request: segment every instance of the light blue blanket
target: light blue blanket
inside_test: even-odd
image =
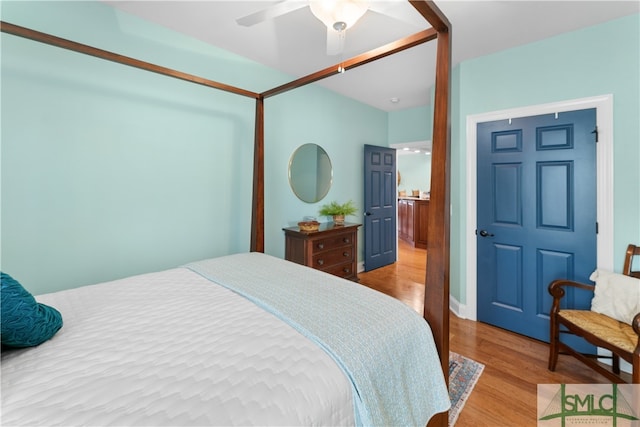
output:
[[[187,268],[247,298],[259,306],[279,317],[325,350],[342,369],[352,384],[355,417],[357,425],[376,426],[425,426],[432,415],[449,409],[450,401],[431,331],[422,317],[401,302],[363,286],[299,265],[260,253],[244,253],[188,264]]]

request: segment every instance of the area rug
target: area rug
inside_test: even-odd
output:
[[[454,352],[450,352],[449,365],[449,392],[451,403],[451,408],[448,414],[448,422],[449,426],[453,426],[484,369],[484,365],[458,354]]]

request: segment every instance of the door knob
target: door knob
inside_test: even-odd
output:
[[[370,212],[365,212],[365,216],[369,216],[373,214]]]
[[[494,237],[494,234],[492,233],[490,233],[485,230],[481,230],[479,233],[481,237]]]

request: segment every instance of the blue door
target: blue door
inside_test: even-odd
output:
[[[396,150],[391,148],[365,145],[364,152],[364,270],[369,271],[395,262],[397,241],[396,228]]]
[[[477,126],[477,254],[478,320],[540,340],[549,341],[549,314],[552,300],[546,288],[553,279],[563,278],[590,283],[588,278],[596,266],[596,109],[584,110],[482,123]],[[582,291],[569,291],[566,308],[589,308],[592,294]]]

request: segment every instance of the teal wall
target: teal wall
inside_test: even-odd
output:
[[[2,34],[1,128],[1,268],[26,283],[35,294],[176,266],[186,261],[248,250],[249,244],[254,105],[250,99],[186,83]],[[615,264],[620,266],[626,242],[640,242],[640,151],[639,14],[459,64],[452,72],[452,174],[451,285],[453,297],[465,304],[466,152],[466,117],[473,114],[611,93],[614,97],[614,230]],[[281,257],[285,254],[282,227],[292,225],[305,216],[316,216],[319,206],[326,201],[352,199],[362,207],[362,144],[384,145],[431,138],[432,106],[387,114],[313,85],[265,101],[265,238],[266,252]],[[95,2],[1,2],[3,20],[258,92],[291,80],[289,76]],[[299,201],[288,187],[287,171],[288,159],[297,146],[309,142],[320,143],[330,155],[334,168],[334,183],[326,199],[313,205]],[[359,221],[361,212],[349,220]]]
[[[451,266],[450,279],[452,296],[462,304],[466,303],[466,285],[469,274],[476,274],[466,270],[467,153],[466,116],[508,109],[608,94],[614,94],[614,265],[621,267],[627,243],[640,242],[640,90],[640,15],[636,14],[599,25],[561,35],[534,43],[463,62],[452,70],[451,105],[451,199],[452,207],[451,230]],[[425,123],[418,123],[416,117],[422,114],[417,109],[390,113],[389,138],[390,143],[423,139]],[[417,123],[409,129],[411,123]]]
[[[405,190],[410,197],[412,190],[420,190],[420,192],[426,192],[430,191],[431,173],[431,155],[426,155],[422,153],[399,154],[396,161],[397,169],[400,173],[401,177],[401,181],[398,187],[398,191]]]
[[[284,242],[282,228],[295,225],[306,216],[316,216],[320,222],[332,220],[318,215],[318,211],[321,205],[334,200],[342,202],[352,199],[360,209],[354,216],[348,217],[346,221],[362,223],[363,190],[363,144],[386,146],[387,124],[386,113],[332,93],[315,86],[307,86],[265,100],[265,137],[266,141],[265,168],[266,208],[265,252],[284,258]],[[306,143],[316,143],[327,151],[333,167],[333,183],[326,197],[318,203],[310,204],[299,200],[290,189],[287,172],[290,157],[297,147]],[[359,232],[359,259],[363,258],[363,233]]]
[[[461,302],[465,302],[467,275],[464,256],[467,250],[465,242],[466,207],[466,116],[524,106],[541,104],[608,94],[614,95],[614,265],[621,269],[626,244],[640,241],[640,128],[638,120],[640,113],[640,15],[633,15],[596,26],[568,33],[524,46],[464,62],[454,76],[455,87],[453,103],[455,107],[452,122],[452,206],[451,278],[452,295]]]
[[[430,141],[432,137],[433,113],[433,97],[428,105],[404,110],[388,112],[388,139],[390,145],[400,143],[423,141]],[[429,191],[431,179],[431,156],[422,154],[397,154],[397,170],[401,172],[402,181],[398,187],[399,190],[406,190],[410,195],[411,190]]]
[[[1,84],[1,268],[24,283],[34,294],[39,294],[171,267],[194,260],[249,250],[250,235],[253,148],[255,104],[253,100],[60,49],[2,33]],[[283,227],[298,222],[304,215],[317,215],[318,206],[300,202],[288,187],[287,160],[296,147],[306,142],[315,142],[325,147],[334,164],[334,185],[325,201],[352,199],[362,205],[362,143],[386,145],[387,131],[386,114],[318,87],[311,86],[265,101],[266,252],[282,258],[284,251]],[[193,39],[126,14],[98,2],[3,2],[1,13],[5,21],[257,92],[291,81],[291,77]]]
[[[433,116],[433,97],[429,105],[396,111],[392,111],[388,113],[389,132],[388,139],[390,144],[430,140],[432,136]]]

